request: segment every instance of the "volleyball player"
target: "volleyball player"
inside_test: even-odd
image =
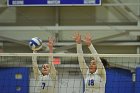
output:
[[[85,88],[85,89],[84,93],[105,93],[105,89],[106,77],[106,72],[104,67],[101,61],[100,57],[93,57],[95,58],[91,60],[89,65],[88,67],[83,56],[81,55],[79,55],[78,58],[80,69],[84,78]],[[75,33],[74,36],[74,38],[77,44],[77,53],[83,53],[82,48],[81,39],[81,35],[79,33]],[[97,52],[93,46],[91,42],[91,38],[90,34],[87,34],[85,37],[84,41],[88,46],[88,47],[93,54],[97,54]]]
[[[32,57],[32,62],[34,74],[35,80],[35,93],[55,93],[56,76],[56,70],[53,63],[52,62],[53,58],[54,57],[50,56],[49,57],[48,63],[42,65],[42,68],[40,72],[37,62],[37,57],[35,56]],[[49,38],[48,42],[47,46],[48,45],[50,52],[51,54],[53,51],[53,43],[54,43],[52,38]],[[35,53],[38,51],[33,51],[33,53]]]

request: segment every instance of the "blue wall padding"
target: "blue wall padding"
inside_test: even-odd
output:
[[[134,93],[134,89],[135,91],[134,87],[134,83],[132,81],[132,75],[130,71],[128,70],[126,70],[118,68],[110,68],[112,69],[108,69],[106,70],[107,78],[106,89],[106,93]]]
[[[27,68],[19,67],[21,68],[16,68],[12,67],[8,68],[2,68],[4,67],[0,68],[0,93],[29,93],[29,69]],[[22,79],[16,79],[15,76],[17,74],[22,74]]]
[[[140,93],[140,67],[137,67],[136,70],[136,80],[135,83],[136,81],[135,86],[135,93]]]

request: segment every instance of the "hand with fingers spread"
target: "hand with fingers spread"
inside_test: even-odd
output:
[[[88,48],[90,46],[92,42],[90,33],[87,33],[85,37],[84,41],[86,44],[87,46],[88,44]]]
[[[75,36],[73,37],[77,44],[80,44],[81,42],[81,36],[79,32],[77,32],[73,35]]]
[[[48,40],[47,46],[49,47],[50,51],[51,54],[53,51],[54,39],[55,38],[49,37]]]

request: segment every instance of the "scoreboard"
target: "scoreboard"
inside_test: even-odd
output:
[[[7,5],[10,6],[97,6],[101,5],[101,0],[7,0]]]

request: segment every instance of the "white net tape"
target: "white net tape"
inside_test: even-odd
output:
[[[79,55],[83,55],[85,57],[94,57],[92,56],[97,57],[136,57],[134,58],[139,57],[140,57],[140,54],[87,54],[73,53],[33,53],[35,54],[31,53],[0,53],[0,56],[51,56],[49,55],[56,57],[54,56],[63,57],[78,57]]]

